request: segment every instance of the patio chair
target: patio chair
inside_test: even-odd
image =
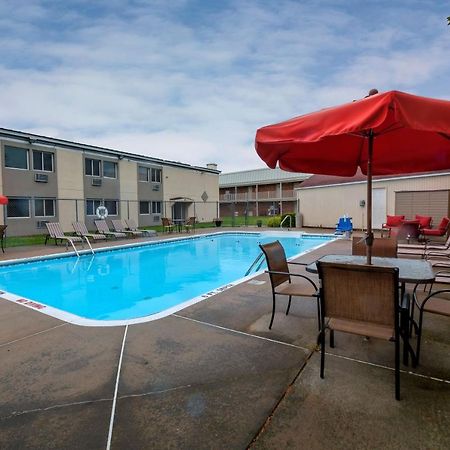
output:
[[[381,237],[386,237],[390,238],[391,234],[392,228],[397,228],[401,226],[402,222],[405,218],[405,216],[403,215],[387,215],[386,223],[382,223],[381,233]]]
[[[293,296],[300,297],[305,297],[316,300],[318,311],[318,322],[320,325],[320,308],[318,294],[318,289],[315,283],[307,276],[290,272],[287,264],[300,265],[305,264],[287,261],[284,249],[279,241],[275,241],[267,244],[260,244],[260,247],[265,256],[268,270],[265,272],[269,274],[271,284],[273,304],[269,329],[271,329],[274,318],[276,306],[276,295],[283,295],[289,297],[288,304],[286,311],[287,316],[290,310],[291,302]],[[299,279],[299,283],[292,283],[292,277]]]
[[[138,228],[136,224],[133,219],[125,219],[124,218],[127,229],[131,231],[141,231],[144,235],[151,236],[156,236],[157,234],[155,230],[148,229],[140,230]]]
[[[94,222],[98,231],[100,234],[104,234],[105,236],[115,238],[115,239],[120,238],[125,238],[127,234],[120,232],[112,232],[109,228],[105,220],[95,220]]]
[[[126,230],[121,220],[119,219],[115,219],[117,220],[111,220],[113,227],[115,232],[119,232],[134,237],[141,237],[144,233],[138,230],[135,231],[131,230]]]
[[[1,248],[3,253],[5,253],[4,246],[4,242],[5,234],[7,226],[8,225],[0,225],[0,234]]]
[[[445,242],[435,241],[431,240],[427,240],[422,243],[414,244],[406,244],[398,243],[398,254],[414,256],[419,256],[425,258],[426,253],[431,251],[444,252],[450,248],[450,235]]]
[[[401,331],[401,322],[407,320],[409,316],[408,305],[402,310],[402,321],[400,321],[399,294],[399,270],[395,267],[385,267],[325,262],[318,260],[317,265],[321,287],[320,297],[321,305],[321,327],[320,331],[321,351],[321,358],[320,377],[324,379],[325,347],[325,337],[326,329],[330,329],[330,346],[334,348],[334,332],[336,331],[393,341],[395,345],[395,399],[400,400],[400,336],[407,342],[408,336],[408,327],[404,326],[407,332]]]
[[[450,219],[447,217],[443,217],[437,228],[425,228],[421,229],[421,231],[422,235],[427,236],[444,236],[448,231],[448,230],[450,223]]]
[[[50,238],[55,239],[55,245],[58,245],[58,239],[61,243],[65,240],[67,250],[69,242],[76,252],[75,242],[79,242],[83,245],[83,239],[78,236],[66,236],[63,231],[59,223],[60,222],[48,222],[45,223],[48,233],[45,238],[45,246]]]
[[[415,359],[415,365],[419,364],[423,327],[424,313],[436,314],[450,317],[450,289],[441,289],[427,293],[418,291],[419,284],[415,286],[413,293],[414,304],[412,305],[411,322],[415,329],[417,342],[416,344]],[[450,272],[446,271],[446,277],[443,272],[437,272],[435,281],[442,283],[450,283]],[[414,322],[414,308],[419,309],[419,316],[418,323]],[[440,279],[437,275],[441,275]]]
[[[195,230],[195,227],[196,217],[190,217],[186,223],[184,225],[186,232],[190,232],[191,229]]]
[[[103,234],[97,234],[89,233],[89,232],[84,222],[73,222],[72,225],[77,236],[83,237],[87,239],[91,239],[94,241],[101,240],[105,240],[108,238]]]
[[[167,231],[169,233],[173,231],[174,227],[173,223],[167,218],[161,218],[163,229],[163,231]]]
[[[374,238],[372,249],[372,256],[383,257],[390,257],[397,258],[397,241],[393,239]],[[359,255],[363,256],[366,255],[366,248],[365,239],[360,237],[353,237],[352,242],[352,255]]]

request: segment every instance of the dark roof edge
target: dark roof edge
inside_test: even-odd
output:
[[[4,128],[0,128],[0,137],[17,139],[25,141],[31,144],[39,144],[57,146],[63,148],[108,154],[119,157],[120,156],[128,158],[137,161],[143,161],[157,164],[183,168],[193,170],[212,173],[213,174],[220,174],[222,171],[199,166],[194,166],[184,163],[146,156],[103,147],[80,143],[29,133]]]

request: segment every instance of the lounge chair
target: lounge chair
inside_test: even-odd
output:
[[[144,234],[140,231],[126,230],[121,220],[117,219],[118,220],[111,220],[115,232],[125,233],[127,235],[134,237],[142,236]]]
[[[173,231],[174,227],[173,223],[167,218],[161,218],[163,228],[163,232],[164,231],[170,232],[169,233]]]
[[[97,234],[89,233],[89,232],[84,222],[73,222],[72,225],[74,229],[76,234],[81,237],[84,237],[88,239],[92,239],[94,241],[101,240],[105,240],[108,238],[103,234]]]
[[[112,232],[109,228],[105,220],[95,220],[94,222],[96,226],[99,233],[103,234],[108,237],[119,238],[125,238],[127,234],[120,232]]]
[[[148,229],[144,229],[140,230],[137,226],[133,219],[125,219],[125,223],[128,230],[133,231],[141,231],[144,235],[151,236],[156,236],[157,234],[155,230]]]
[[[195,230],[195,227],[196,217],[190,217],[186,223],[184,225],[186,232],[190,232],[191,229]]]
[[[401,309],[402,317],[400,321],[399,290],[399,269],[395,267],[385,267],[324,262],[319,260],[317,264],[319,276],[321,283],[321,326],[320,330],[321,352],[320,378],[324,378],[325,349],[325,337],[326,329],[330,329],[330,346],[334,348],[334,332],[336,331],[393,341],[395,345],[395,398],[400,401],[400,336],[405,342],[405,346],[410,351],[408,340],[409,332],[407,325],[409,314],[408,305]],[[405,324],[402,331],[401,323]]]
[[[289,271],[288,264],[305,265],[301,263],[291,262],[287,261],[284,249],[279,241],[265,244],[260,244],[261,249],[265,255],[268,268],[269,269],[265,272],[269,274],[271,283],[273,304],[269,329],[271,329],[273,323],[275,312],[277,295],[287,295],[289,298],[286,314],[288,316],[290,308],[292,296],[307,297],[315,299],[317,303],[318,313],[320,317],[319,300],[319,294],[318,287],[311,279],[304,275],[293,273]],[[293,277],[299,279],[300,283],[293,283],[291,279]]]
[[[64,240],[66,243],[66,250],[68,247],[69,242],[77,253],[75,242],[79,242],[83,245],[83,238],[76,236],[66,236],[63,231],[59,223],[60,222],[56,222],[52,223],[47,221],[46,225],[48,232],[45,238],[45,246],[50,238],[55,239],[55,245],[58,245],[58,239],[62,243]]]

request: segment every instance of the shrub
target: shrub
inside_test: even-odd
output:
[[[279,216],[275,216],[268,219],[267,224],[268,227],[280,227],[281,219],[281,217]]]

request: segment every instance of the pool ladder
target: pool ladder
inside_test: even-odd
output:
[[[259,265],[256,267],[255,272],[257,272],[260,268],[264,262],[264,254],[262,251],[256,258],[253,262],[249,268],[246,272],[244,276],[246,276],[250,274],[253,269],[258,263],[259,261]]]
[[[72,246],[72,247],[78,258],[80,257],[80,255],[73,241],[71,240],[66,242],[68,246],[69,241]],[[94,255],[94,251],[91,245],[87,236],[83,236],[83,237],[86,241],[89,247],[92,254]]]

